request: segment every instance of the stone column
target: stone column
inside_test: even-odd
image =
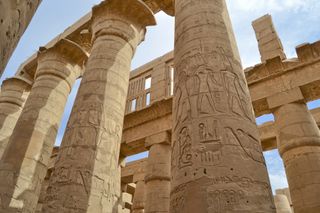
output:
[[[277,134],[278,149],[284,163],[288,181],[293,207],[295,213],[301,213],[320,212],[320,133],[316,123],[312,115],[303,101],[302,93],[297,89],[284,93],[273,100],[271,99],[268,100],[269,105],[274,109],[275,122]],[[300,99],[300,101],[288,101],[289,98],[293,100],[293,93],[300,94],[296,100]],[[282,103],[287,100],[287,103]]]
[[[170,213],[236,212],[275,212],[265,161],[263,155],[248,89],[241,63],[226,5],[224,0],[175,0],[175,7],[176,23],[175,30],[175,90],[173,108],[172,168],[171,196]]]
[[[7,146],[9,138],[11,135],[18,119],[20,115],[27,96],[28,96],[31,85],[30,83],[23,79],[18,77],[14,77],[9,79],[4,80],[1,87],[0,100],[0,160],[4,151]]]
[[[146,187],[146,194],[145,213],[169,213],[170,203],[170,196],[171,164],[171,133],[163,132],[147,138],[146,142],[146,146],[149,150],[149,154],[146,167],[145,181]]]
[[[26,1],[12,0],[0,0],[0,78],[10,58],[20,39],[27,28],[32,18],[41,2],[41,0],[30,0]]]
[[[136,177],[134,177],[134,182],[136,185],[135,192],[133,197],[132,212],[133,213],[144,213],[145,204],[146,200],[145,189],[144,174],[141,174]]]
[[[85,212],[106,213],[121,211],[121,188],[119,158],[122,130],[129,79],[131,61],[137,46],[144,38],[146,26],[155,25],[155,19],[152,12],[145,4],[138,0],[108,0],[93,8],[92,17],[93,46],[66,130],[57,160],[53,177],[48,188],[44,212],[48,213],[53,212],[72,212],[81,213]]]
[[[82,66],[87,56],[78,45],[70,41],[62,40],[50,49],[41,48],[38,58],[38,65],[35,77],[35,81],[28,98],[15,127],[12,135],[9,140],[8,145],[1,160],[0,167],[0,185],[1,207],[0,212],[34,212],[37,204],[42,182],[46,176],[47,167],[55,141],[57,132],[67,99],[73,85],[77,77],[79,77]]]
[[[288,199],[285,195],[275,195],[274,198],[276,208],[276,212],[279,213],[292,213],[290,205]]]

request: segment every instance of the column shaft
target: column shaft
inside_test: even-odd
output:
[[[274,111],[277,132],[278,148],[284,163],[294,210],[295,213],[307,213],[320,212],[320,133],[316,123],[310,112],[307,108],[306,104],[302,103],[293,103],[289,104],[285,104]]]
[[[10,137],[12,133],[18,119],[20,115],[27,96],[28,96],[31,85],[25,81],[21,79],[17,78],[11,78],[4,81],[3,82],[0,97],[0,160],[2,157],[3,153],[7,146]]]
[[[56,212],[62,213],[67,212],[81,213],[85,212],[108,213],[121,211],[121,180],[119,160],[121,137],[129,79],[130,66],[134,52],[144,35],[146,26],[155,23],[152,12],[140,1],[130,1],[130,6],[127,0],[104,1],[99,5],[93,8],[92,28],[93,36],[93,46],[67,127],[60,150],[53,175],[48,188],[45,206],[43,208],[45,213]]]
[[[136,187],[135,192],[133,198],[132,213],[144,213],[146,195],[145,197],[145,182],[142,180],[136,182]]]
[[[171,147],[169,143],[162,143],[160,144],[155,144],[151,146],[149,150],[149,154],[147,162],[145,179],[146,189],[146,196],[145,213],[169,213],[170,203],[170,197],[171,163]]]
[[[173,108],[172,168],[171,196],[170,213],[239,212],[275,212],[268,176],[253,112],[250,98],[226,5],[224,0],[175,0],[175,25],[175,90]]]
[[[0,193],[3,212],[34,212],[37,204],[42,182],[46,175],[47,167],[55,141],[57,132],[64,110],[68,95],[75,80],[79,76],[80,68],[76,69],[77,65],[71,63],[69,58],[65,55],[68,51],[58,45],[46,51],[41,52],[38,57],[38,65],[35,82],[32,88],[28,99],[14,129],[13,133],[9,140],[8,146],[3,155],[0,166]],[[75,55],[73,48],[71,53]],[[61,41],[61,45],[66,42]],[[86,55],[82,53],[83,58]]]

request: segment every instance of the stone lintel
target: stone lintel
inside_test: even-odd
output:
[[[146,138],[145,145],[145,146],[148,150],[152,145],[157,144],[166,144],[170,145],[171,143],[171,133],[169,131],[165,131],[153,135]]]
[[[144,176],[145,172],[145,167],[147,159],[148,158],[144,158],[144,159],[139,160],[127,163],[127,164],[121,171],[121,179],[123,183],[127,183],[127,184],[131,183],[135,183],[136,181],[133,180],[142,179],[139,177],[139,173],[141,177],[141,175],[142,173]],[[133,177],[136,176],[135,178]]]
[[[278,93],[272,96],[267,98],[267,101],[270,109],[274,109],[286,104],[297,102],[304,102],[304,97],[299,87],[297,87],[292,89]]]
[[[320,57],[320,41],[318,41],[316,42],[311,44],[309,43],[304,43],[296,47],[296,52],[298,57],[301,62],[308,62],[313,60],[316,58]]]
[[[270,70],[272,70],[273,73],[276,73],[281,71],[285,69],[284,64],[283,65],[282,60],[280,56],[276,56],[272,58],[266,60],[266,64],[265,64],[267,69]]]

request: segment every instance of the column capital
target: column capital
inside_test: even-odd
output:
[[[13,76],[15,77],[8,78],[4,80],[1,86],[1,91],[10,90],[20,91],[24,91],[30,89],[31,89],[32,83],[25,79],[18,76]]]
[[[42,66],[41,62],[47,63],[46,62],[48,58],[62,59],[64,59],[60,62],[70,64],[71,66],[75,66],[79,68],[79,70],[82,70],[82,68],[89,56],[89,55],[81,46],[74,42],[67,39],[62,39],[56,43],[53,47],[48,48],[44,47],[40,47],[38,53],[38,68],[40,64]],[[62,78],[66,78],[71,74],[69,73],[65,73],[60,70],[44,69],[46,71],[38,72],[37,71],[35,78],[39,77],[40,75],[47,74],[52,74]]]
[[[158,5],[159,5],[160,9],[166,13],[167,14],[171,16],[174,16],[175,12],[174,3],[175,5],[175,0],[155,0]]]
[[[20,107],[23,105],[24,101],[23,97],[22,97],[24,92],[30,90],[31,86],[32,86],[31,83],[24,79],[17,76],[15,77],[9,78],[3,81],[1,88],[1,90],[0,103],[7,102],[9,102],[17,105]]]
[[[269,109],[273,111],[282,106],[286,104],[288,104],[298,102],[305,102],[305,100],[301,90],[299,87],[295,87],[295,88],[290,89],[269,97],[267,99],[267,104],[268,102]]]
[[[145,28],[148,26],[156,25],[156,21],[154,15],[152,11],[145,3],[140,0],[132,0],[129,2],[126,0],[105,0],[98,5],[94,6],[92,10],[92,26],[93,42],[98,36],[109,35],[115,35],[125,40],[132,45],[136,47],[136,43],[140,43],[144,38],[145,32]]]
[[[171,143],[171,133],[169,131],[165,131],[153,135],[146,138],[145,142],[145,146],[148,150],[152,145],[157,144],[166,144],[170,145]]]

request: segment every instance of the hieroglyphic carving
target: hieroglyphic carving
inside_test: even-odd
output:
[[[184,127],[180,132],[179,139],[178,138],[179,148],[179,157],[180,155],[179,162],[179,168],[181,168],[192,165],[192,154],[191,150],[192,146],[191,142],[191,138],[189,134],[189,130],[188,127]]]
[[[232,144],[239,145],[240,147],[243,151],[245,155],[255,161],[264,164],[266,163],[262,154],[262,148],[258,139],[255,138],[255,137],[241,129],[234,130],[230,128],[226,128],[226,131],[227,139],[231,145]]]
[[[218,115],[224,113],[233,113],[239,116],[254,122],[254,117],[252,114],[252,110],[250,98],[245,95],[248,91],[245,81],[243,80],[233,72],[235,66],[240,66],[239,64],[230,61],[222,47],[217,47],[217,49],[207,54],[203,53],[201,48],[195,56],[186,57],[177,67],[177,69],[184,70],[179,73],[179,82],[175,82],[175,99],[177,107],[175,108],[175,112],[177,124],[182,123],[189,118],[195,118],[210,115]],[[221,66],[217,66],[215,62],[219,62],[223,62]],[[208,65],[203,65],[204,63]]]
[[[207,196],[208,209],[208,213],[220,213],[234,210],[234,207],[237,205],[245,198],[244,193],[242,190],[227,189],[217,190],[213,190],[207,189],[208,197]]]
[[[208,119],[209,120],[205,120],[198,125],[199,131],[199,143],[196,150],[195,154],[197,161],[200,161],[199,165],[207,166],[211,166],[219,164],[221,160],[222,154],[221,150],[222,144],[222,131],[220,123],[218,120],[214,120]]]
[[[211,1],[189,0],[175,0],[176,15],[175,48],[174,58],[175,62],[175,92],[173,104],[173,125],[171,201],[173,206],[181,196],[187,203],[175,211],[187,213],[196,211],[200,212],[249,212],[248,206],[254,211],[255,207],[264,212],[273,212],[272,203],[268,197],[270,188],[266,191],[261,185],[269,182],[263,158],[257,137],[258,132],[256,127],[248,89],[231,27],[230,19],[228,15],[225,0]],[[251,174],[253,181],[260,182],[249,188],[233,183],[222,182],[214,185],[213,179],[218,175],[225,177],[243,177],[253,170],[257,172]],[[242,206],[243,201],[247,202],[251,196],[264,200],[263,204],[254,199]],[[183,156],[188,156],[186,167],[179,166]],[[178,194],[177,190],[182,184],[188,193]],[[204,189],[209,190],[204,193]]]
[[[171,192],[171,196],[170,209],[170,213],[176,213],[180,212],[180,210],[184,207],[185,203],[185,198],[183,196],[184,193],[186,193],[186,184],[182,184],[173,191]]]

